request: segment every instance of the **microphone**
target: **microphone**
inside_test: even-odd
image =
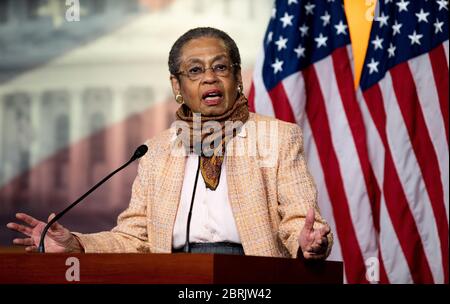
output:
[[[190,233],[190,225],[192,213],[193,205],[195,197],[196,190],[198,179],[200,169],[201,157],[200,155],[198,158],[198,165],[195,180],[191,201],[188,217],[186,232],[186,239],[184,249],[183,251],[186,253],[190,253],[189,235]]]
[[[55,216],[51,221],[47,223],[41,235],[40,241],[38,249],[40,253],[45,253],[45,249],[44,240],[49,228],[58,220],[71,209],[75,206],[96,189],[105,182],[118,172],[125,168],[131,163],[137,159],[145,155],[149,148],[145,145],[140,145],[135,151],[133,155],[130,160],[104,178],[93,187],[74,202],[62,211]]]

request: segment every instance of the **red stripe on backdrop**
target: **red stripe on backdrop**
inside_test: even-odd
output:
[[[416,223],[413,217],[406,198],[391,155],[387,140],[386,129],[386,114],[384,110],[383,99],[379,85],[377,84],[363,92],[364,98],[375,125],[379,133],[385,149],[385,158],[383,184],[383,191],[387,209],[402,250],[404,254],[414,283],[433,283],[433,279]]]
[[[366,130],[362,114],[356,96],[354,88],[353,77],[348,77],[352,75],[351,63],[347,51],[347,47],[342,47],[334,51],[332,55],[333,64],[339,91],[348,122],[350,127],[364,177],[373,217],[373,224],[378,234],[380,229],[380,207],[381,193],[372,169],[370,164],[367,147]],[[380,271],[380,283],[389,283],[385,270],[383,261],[379,253]],[[378,235],[377,236],[377,244],[378,242]]]
[[[382,105],[378,105],[370,109],[373,120],[379,121],[383,121],[385,116]],[[384,282],[388,283],[389,281],[384,265],[385,264],[380,262],[382,262],[381,251],[381,246],[379,246],[380,273],[380,282]],[[378,183],[375,188],[376,194],[375,192],[376,201],[375,205],[377,210],[380,210],[381,198],[381,192]],[[381,125],[376,125],[377,130],[381,137],[383,142],[386,142],[386,138]],[[374,176],[372,167],[370,167],[371,173]],[[381,92],[380,95],[376,97],[381,99]],[[378,219],[373,219],[379,222],[379,216]]]
[[[441,112],[444,122],[446,132],[447,146],[449,143],[449,86],[448,88],[449,80],[449,69],[448,69],[445,51],[443,45],[440,45],[429,53],[430,60],[433,72],[434,79],[439,99]]]
[[[353,78],[348,75],[352,75],[351,66],[346,47],[344,47],[334,51],[332,57],[336,79],[341,98],[348,122],[350,127],[362,170],[374,218],[374,226],[379,233],[379,215],[380,211],[379,206],[376,205],[376,193],[380,192],[377,185],[376,180],[371,169],[367,150],[366,131],[361,110],[360,110],[354,89]]]
[[[257,112],[255,110],[255,89],[253,81],[252,81],[248,97],[248,101],[249,111],[253,112]]]
[[[289,122],[296,123],[296,121],[286,93],[284,87],[280,81],[275,88],[268,92],[271,99],[276,118]]]
[[[441,176],[439,165],[436,153],[428,131],[417,93],[417,91],[412,74],[407,63],[402,63],[391,69],[394,91],[398,101],[418,163],[430,198],[437,227],[441,246],[442,261],[444,272],[445,282],[448,283],[448,261],[449,257],[448,250],[448,226],[444,201],[443,186],[439,179],[436,182],[436,177]]]
[[[380,271],[379,273],[380,277],[379,277],[381,285],[382,284],[390,284],[389,278],[388,278],[385,267],[383,261],[381,253],[381,248],[379,245],[379,240],[378,243],[378,248],[380,249],[378,252],[378,258],[380,262],[379,267],[380,265]]]
[[[358,283],[362,282],[367,283],[365,276],[365,265],[358,242],[351,218],[340,169],[337,157],[332,143],[330,126],[326,114],[325,103],[314,66],[310,66],[303,71],[305,81],[307,96],[307,101],[305,109],[310,124],[322,167],[326,185],[333,208],[333,215],[335,220],[337,232],[340,241],[346,276],[349,283]]]

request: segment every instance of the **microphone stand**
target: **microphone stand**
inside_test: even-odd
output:
[[[186,232],[186,240],[184,248],[184,252],[186,253],[190,253],[189,235],[190,233],[190,225],[192,213],[193,205],[195,197],[197,184],[198,180],[199,173],[200,169],[201,160],[201,156],[199,156],[198,159],[198,165],[195,180],[192,196],[191,201],[188,217]]]
[[[74,202],[59,213],[51,220],[47,224],[42,232],[38,249],[39,253],[45,253],[45,246],[44,242],[45,236],[52,225],[59,219],[80,202],[91,193],[115,174],[127,166],[132,162],[137,159],[143,156],[147,152],[148,148],[146,145],[140,145],[136,150],[134,154],[129,161],[128,161],[120,167],[108,175],[99,182],[93,187]]]

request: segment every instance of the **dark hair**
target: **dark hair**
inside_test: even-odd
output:
[[[177,39],[170,50],[168,62],[169,68],[170,73],[178,78],[178,74],[181,62],[180,63],[181,50],[184,45],[191,40],[204,37],[216,38],[223,41],[228,51],[230,57],[233,64],[236,64],[237,68],[233,69],[235,77],[240,69],[241,60],[239,50],[234,40],[226,33],[218,29],[209,27],[199,27],[190,30]]]

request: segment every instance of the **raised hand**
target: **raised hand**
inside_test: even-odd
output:
[[[39,244],[41,235],[45,227],[46,223],[38,220],[29,215],[22,213],[17,213],[16,218],[25,224],[20,224],[13,222],[8,223],[7,227],[12,230],[20,232],[28,237],[22,238],[17,238],[13,240],[13,244],[25,246],[25,250],[29,252],[37,251]],[[70,233],[70,231],[58,223],[56,222],[49,229],[44,240],[46,252],[60,253],[69,252],[82,252],[82,247],[74,235]],[[51,214],[48,219],[49,222],[56,214]]]
[[[327,225],[315,230],[313,226],[315,217],[315,213],[312,207],[308,212],[306,216],[304,227],[300,233],[298,240],[305,259],[322,259],[326,258],[326,253],[328,246],[328,241],[327,236],[330,232],[330,227]]]

